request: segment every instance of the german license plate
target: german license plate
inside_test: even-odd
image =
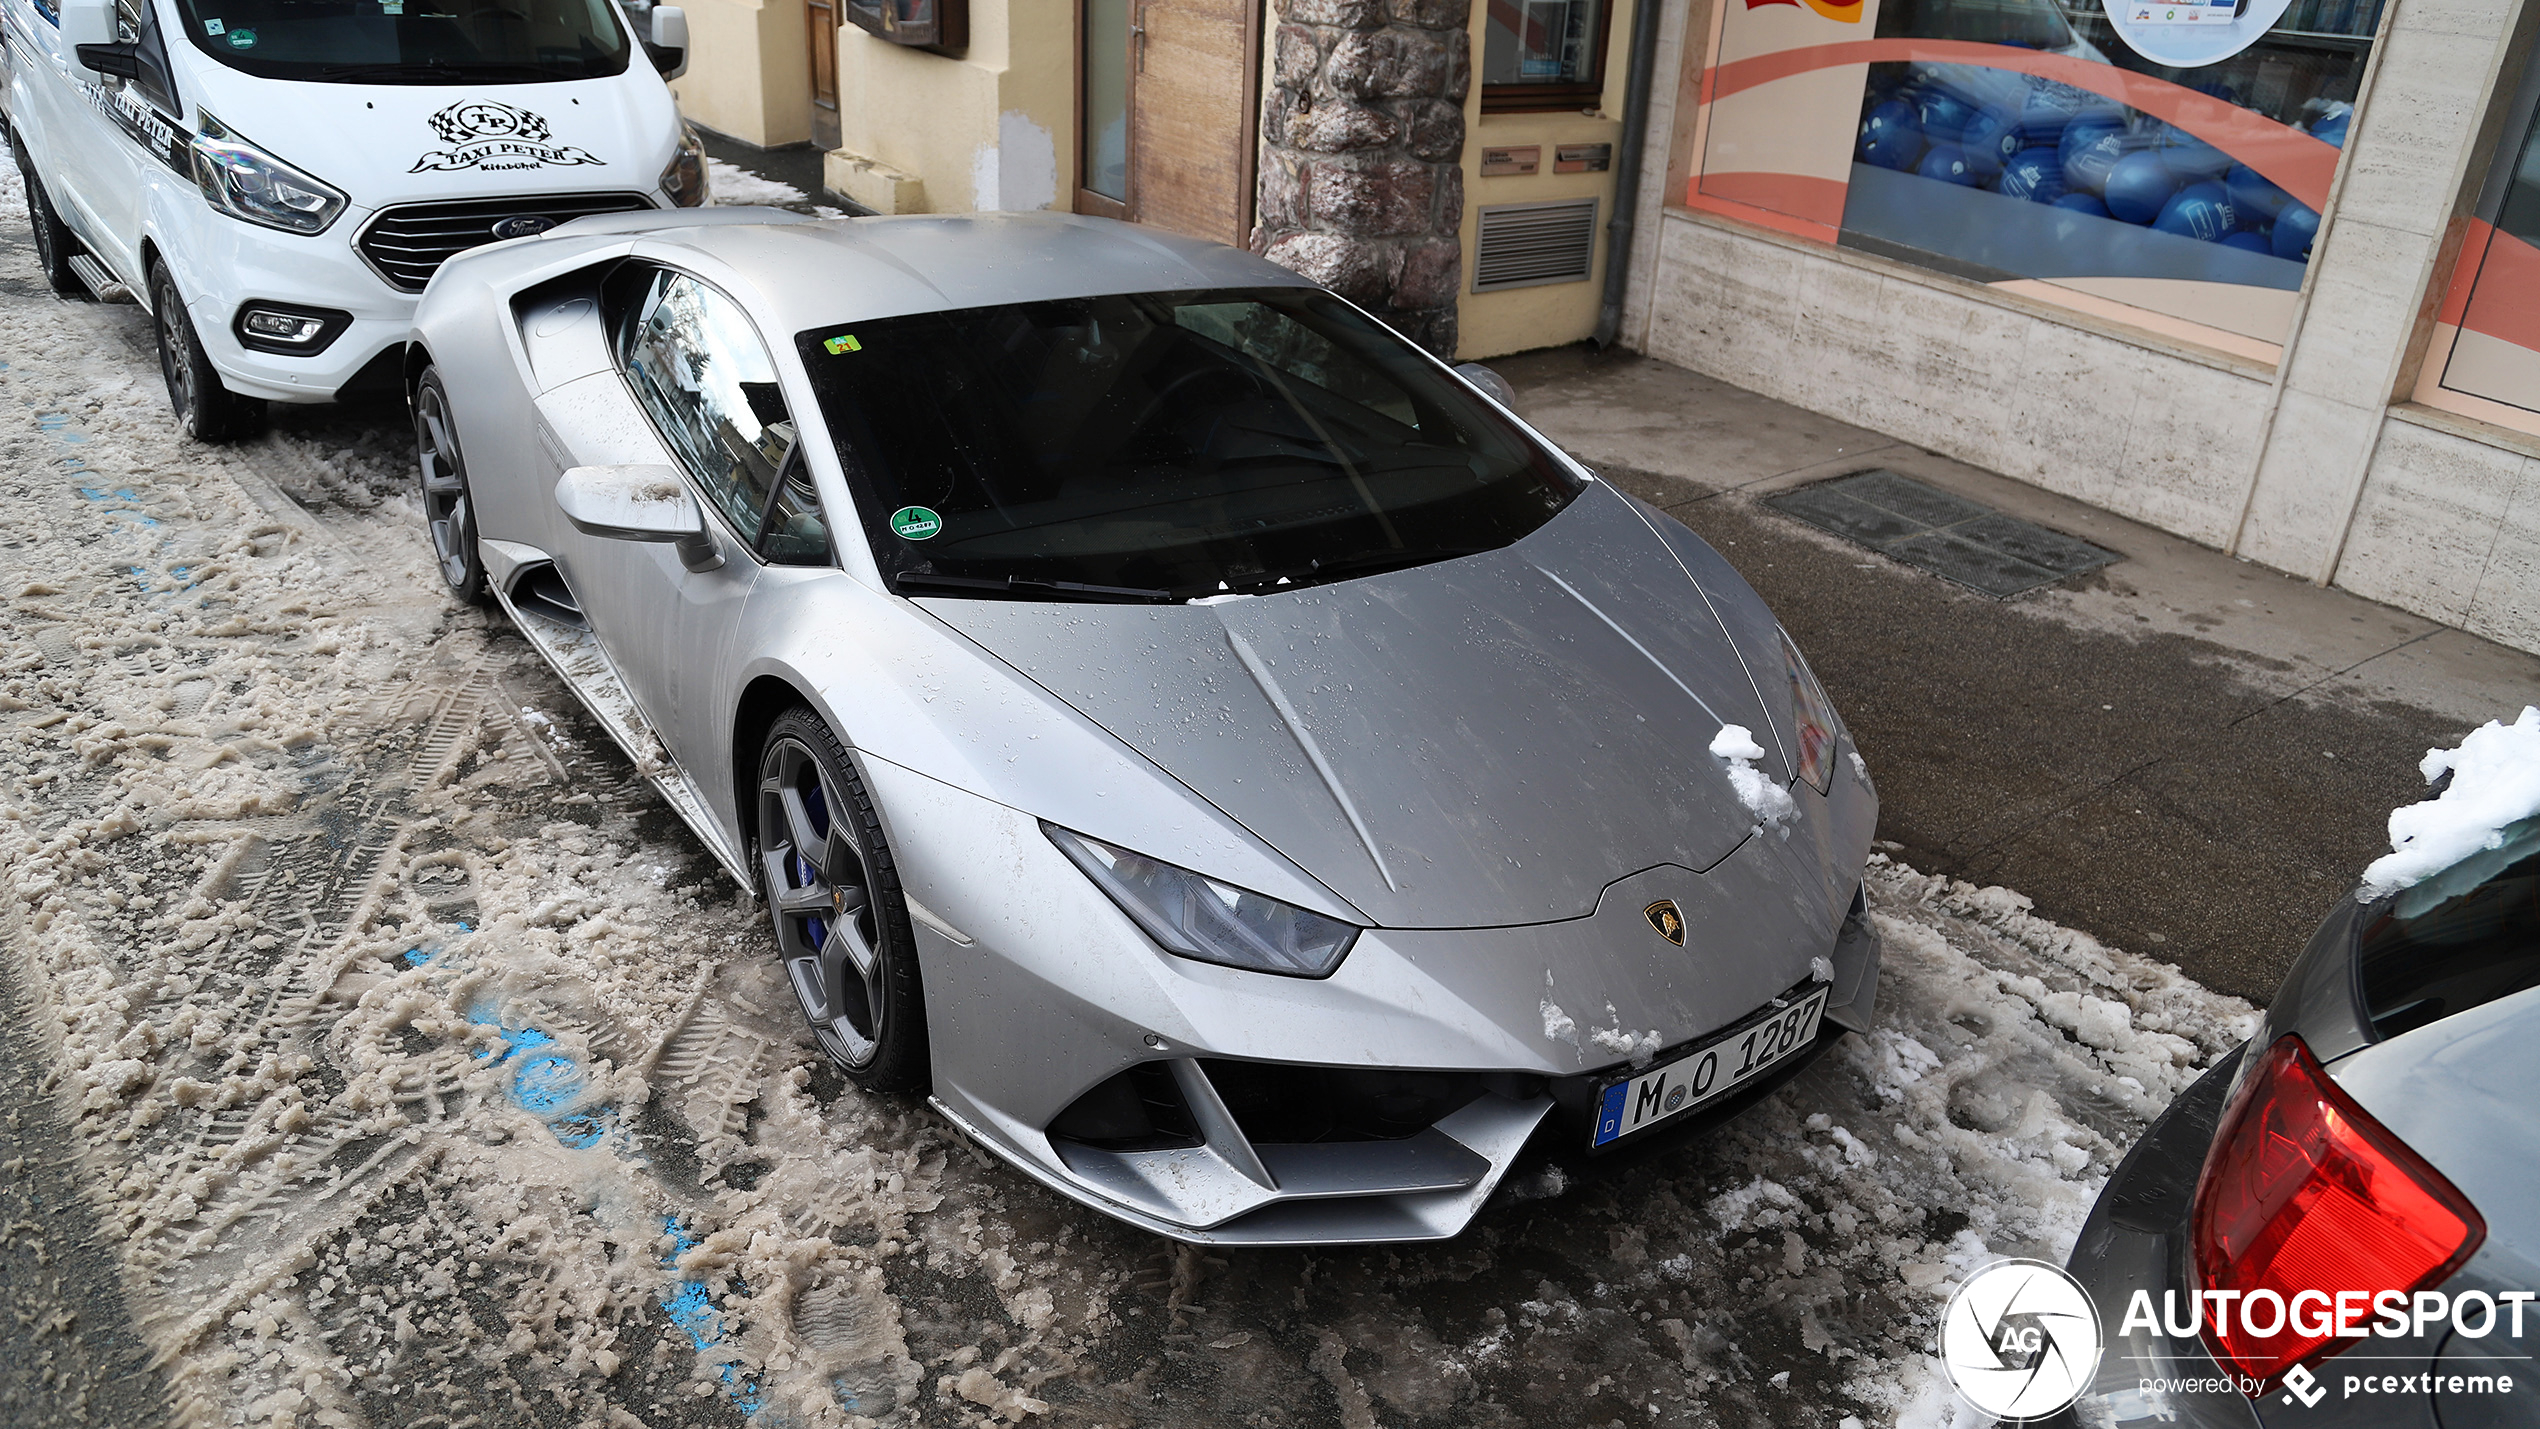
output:
[[[1599,1147],[1715,1101],[1809,1043],[1815,1036],[1831,987],[1822,983],[1783,1009],[1768,1009],[1705,1045],[1661,1065],[1606,1087],[1601,1094],[1590,1147]]]

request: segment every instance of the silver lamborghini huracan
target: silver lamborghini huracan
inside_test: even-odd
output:
[[[1238,1245],[1437,1239],[1462,1230],[1529,1141],[1588,1156],[1720,1121],[1766,1094],[1871,1012],[1878,960],[1859,891],[1877,803],[1865,769],[1799,652],[1739,575],[1682,525],[1595,479],[1462,376],[1311,282],[1239,251],[1095,219],[1047,214],[816,221],[768,209],[592,217],[450,260],[418,307],[409,371],[430,537],[453,594],[499,604],[735,878],[764,897],[781,961],[822,1048],[869,1089],[921,1090],[968,1135],[1059,1193],[1171,1238]]]

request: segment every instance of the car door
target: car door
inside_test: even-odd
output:
[[[831,562],[827,529],[770,352],[736,301],[690,274],[654,267],[612,279],[616,359],[623,386],[695,493],[724,561],[712,569],[692,570],[673,544],[612,542],[607,560],[577,562],[587,573],[573,580],[589,617],[635,699],[683,767],[694,769],[715,754],[728,712],[719,696],[725,667],[740,657],[733,640],[745,599],[771,568],[827,567]]]

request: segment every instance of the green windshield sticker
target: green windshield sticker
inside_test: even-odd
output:
[[[940,533],[943,524],[937,512],[922,506],[907,506],[894,511],[889,518],[891,529],[904,540],[917,541],[929,539]]]
[[[251,29],[228,30],[226,37],[228,43],[232,48],[243,49],[252,48],[257,42],[257,33]]]
[[[852,333],[836,335],[823,341],[823,348],[832,355],[861,351],[861,344]]]

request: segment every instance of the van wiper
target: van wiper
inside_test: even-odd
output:
[[[398,64],[373,63],[323,66],[315,72],[314,79],[330,82],[357,82],[365,80],[378,80],[401,83],[445,83],[463,81],[467,75],[459,67],[446,64]]]
[[[1176,600],[1175,592],[1159,588],[1120,587],[1012,576],[1001,578],[977,578],[905,572],[892,576],[893,588],[904,594],[919,591],[958,595],[993,596],[1033,599],[1066,599],[1107,602],[1166,603]]]

